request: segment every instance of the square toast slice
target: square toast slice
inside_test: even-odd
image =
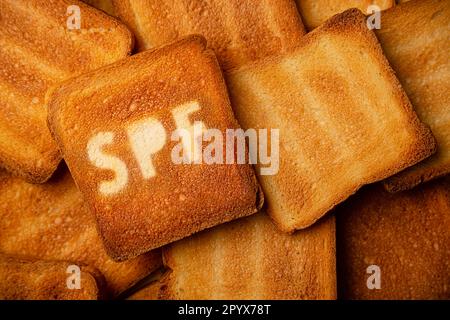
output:
[[[308,30],[312,30],[317,27],[336,14],[342,13],[344,11],[353,8],[357,8],[367,15],[368,9],[372,4],[378,6],[381,10],[385,10],[395,6],[395,0],[296,0],[303,21]]]
[[[45,105],[45,94],[49,87],[69,78],[111,63],[126,57],[130,52],[133,42],[132,36],[126,27],[111,17],[77,0],[51,0],[47,1],[29,0],[1,0],[0,5],[0,105],[2,111],[0,117],[0,166],[32,183],[41,183],[46,181],[56,169],[61,159],[59,151],[48,130],[46,122],[47,112]],[[74,5],[80,9],[81,29],[68,29],[76,19],[77,12]]]
[[[420,119],[430,127],[437,141],[437,153],[430,158],[392,177],[385,182],[385,187],[391,192],[409,189],[421,183],[450,173],[450,62],[449,58],[450,46],[450,1],[429,0],[425,1],[413,1],[402,4],[383,13],[381,17],[382,21],[382,28],[376,32],[385,54],[413,105]]]
[[[20,257],[5,255],[0,252],[0,300],[96,300],[102,296],[100,291],[102,279],[100,274],[94,269],[88,266],[79,266],[70,262],[50,261],[45,261],[24,259]],[[72,272],[71,266],[78,266],[80,272],[80,289],[68,288],[68,279]]]
[[[426,158],[435,151],[435,141],[429,129],[420,122],[411,105],[388,63],[374,34],[366,28],[365,17],[358,9],[352,9],[334,17],[318,28],[304,37],[300,46],[292,53],[264,60],[230,72],[228,82],[236,116],[243,128],[278,128],[280,132],[279,171],[277,175],[260,176],[260,182],[265,194],[268,212],[281,229],[289,232],[309,226],[335,206],[355,192],[363,185],[382,180]]]
[[[49,126],[57,141],[77,185],[95,213],[100,231],[109,254],[117,260],[124,260],[185,237],[206,228],[257,212],[262,205],[263,197],[250,164],[205,163],[198,164],[187,162],[178,163],[174,157],[180,144],[173,136],[180,128],[188,130],[193,127],[189,123],[200,123],[203,128],[217,129],[223,137],[227,129],[239,128],[232,111],[221,71],[213,52],[207,48],[203,37],[192,36],[164,47],[136,55],[117,63],[63,83],[54,89],[49,100]]]
[[[388,299],[392,300],[407,299],[450,299],[450,179],[445,180],[437,180],[408,191],[391,194],[378,185],[366,187],[336,210],[337,219],[338,279],[340,285],[339,296],[344,299]],[[371,264],[377,266],[381,275],[381,288],[369,290],[367,286],[368,278],[372,275],[366,271]],[[371,284],[376,284],[375,280],[369,279]]]
[[[160,299],[190,300],[195,299],[245,300],[326,299],[336,299],[335,232],[335,217],[328,217],[311,228],[292,235],[280,232],[264,212],[259,214],[216,227],[175,243],[163,248],[164,262],[170,270],[160,281],[160,290],[156,296]],[[155,286],[153,284],[150,291],[154,297]]]
[[[0,173],[0,252],[7,254],[45,260],[57,260],[72,261],[92,266],[98,269],[105,277],[105,294],[109,297],[115,297],[158,268],[162,265],[161,254],[159,250],[153,251],[128,261],[119,263],[114,261],[107,255],[97,231],[95,218],[86,205],[66,168],[56,173],[46,184],[38,185],[29,184],[4,172]]]
[[[136,36],[138,50],[141,51],[168,43],[191,34],[199,34],[205,37],[210,48],[214,50],[223,69],[226,70],[269,55],[286,52],[296,45],[305,32],[295,4],[292,0],[270,0],[264,1],[242,0],[214,0],[210,1],[198,0],[167,0],[163,1],[143,0],[139,1],[129,0],[114,0],[115,9],[119,18],[126,23]]]

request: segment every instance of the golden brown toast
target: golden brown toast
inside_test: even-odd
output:
[[[280,128],[280,167],[277,175],[260,176],[260,182],[264,190],[268,212],[281,229],[289,232],[308,227],[332,208],[355,192],[363,185],[384,179],[420,161],[434,152],[435,142],[429,129],[420,122],[411,105],[383,54],[374,34],[367,29],[364,15],[355,8],[334,17],[304,37],[300,46],[292,53],[264,60],[249,66],[230,72],[228,82],[236,116],[243,128]]]
[[[214,50],[222,67],[226,70],[269,55],[286,52],[296,45],[298,41],[305,32],[294,2],[290,0],[270,0],[264,1],[242,0],[214,0],[210,1],[198,0],[189,1],[181,0],[167,0],[163,1],[143,0],[139,1],[129,0],[113,0],[116,12],[120,19],[125,22],[136,35],[138,48],[140,51],[165,44],[191,34],[201,34],[207,39],[209,47]]]
[[[98,277],[97,272],[89,267],[79,266],[80,270],[80,285],[79,289],[68,286],[68,279],[71,275],[69,267],[76,264],[68,262],[62,262],[31,260],[0,254],[0,300],[95,300],[102,296],[96,283],[102,281]]]
[[[367,187],[337,209],[337,228],[339,297],[346,299],[450,299],[450,181],[447,177],[447,181],[439,180],[421,186],[413,190],[391,194],[378,185]],[[372,285],[374,279],[368,279],[374,272],[367,273],[367,268],[373,264],[379,267],[381,289],[368,289],[367,280]]]
[[[94,217],[89,211],[67,170],[57,173],[48,183],[41,185],[31,185],[19,179],[10,177],[7,173],[0,173],[0,252],[27,257],[46,260],[67,260],[94,266],[101,271],[106,280],[105,289],[108,296],[115,296],[127,289],[159,267],[162,263],[159,251],[155,251],[126,262],[118,263],[110,259],[106,253],[96,229],[96,225]]]
[[[319,26],[334,15],[351,8],[357,8],[367,15],[368,9],[371,5],[376,5],[382,10],[388,9],[395,5],[395,0],[296,0],[298,8],[302,17],[304,23],[308,30],[311,30]]]
[[[115,16],[114,6],[113,5],[112,0],[81,0],[84,2],[98,9],[102,10],[112,16]]]
[[[422,182],[450,173],[450,63],[449,59],[450,19],[450,1],[442,0],[420,0],[406,3],[382,13],[382,28],[376,32],[388,60],[397,75],[421,120],[430,126],[437,141],[438,148],[436,154],[425,161],[400,173],[386,181],[385,186],[390,192],[409,189]]]
[[[30,182],[37,183],[45,182],[53,173],[61,159],[58,149],[49,132],[46,124],[47,112],[44,102],[47,89],[56,83],[126,57],[130,52],[133,41],[132,35],[121,23],[79,1],[65,0],[40,1],[36,0],[1,0],[0,6],[0,106],[2,113],[0,120],[0,166]],[[74,22],[67,14],[68,8],[74,4],[80,8],[81,30],[69,30],[67,21]]]
[[[262,205],[263,197],[250,164],[208,164],[176,163],[173,158],[174,151],[181,144],[172,138],[179,128],[189,129],[190,123],[201,121],[203,128],[215,128],[224,136],[226,129],[239,128],[230,106],[225,84],[218,64],[213,52],[207,48],[203,37],[193,36],[153,51],[148,51],[64,83],[54,90],[49,100],[49,125],[60,147],[75,181],[96,215],[99,229],[109,254],[117,260],[124,260],[185,237],[206,228],[257,212]]]
[[[235,221],[201,233],[172,244],[163,249],[165,263],[171,270],[161,281],[160,299],[226,299],[336,299],[335,241],[335,217],[329,217],[310,228],[293,235],[285,234],[278,230],[265,213],[260,213],[256,215]],[[153,285],[151,292],[155,290]]]

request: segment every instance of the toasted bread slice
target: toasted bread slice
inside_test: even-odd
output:
[[[382,14],[382,28],[376,32],[386,55],[397,75],[421,120],[430,126],[437,141],[438,147],[437,153],[425,161],[396,175],[386,181],[385,185],[388,190],[392,192],[411,188],[422,182],[450,173],[450,62],[449,58],[450,20],[450,1],[442,0],[429,0],[425,1],[412,1],[398,6]]]
[[[328,217],[313,227],[291,236],[279,231],[264,212],[250,217],[241,219],[198,234],[165,247],[163,251],[165,264],[172,270],[161,281],[159,298],[164,299],[285,299],[336,299],[335,243],[335,224],[334,217]]]
[[[118,263],[111,260],[106,253],[96,229],[96,225],[94,217],[89,211],[66,168],[63,172],[58,172],[49,182],[43,185],[31,185],[19,179],[10,177],[7,173],[0,173],[0,252],[8,254],[46,260],[59,260],[72,261],[94,266],[101,271],[105,278],[105,293],[110,297],[116,296],[161,266],[162,262],[160,252],[155,251],[126,262]]]
[[[179,0],[156,1],[150,0],[136,1],[130,0],[113,0],[117,14],[135,33],[137,40],[137,46],[140,51],[165,44],[191,34],[201,34],[207,39],[209,47],[214,50],[222,67],[226,70],[269,55],[286,52],[296,45],[298,41],[305,32],[294,2],[290,0],[270,0],[264,1],[242,0],[214,0],[210,1],[198,0],[189,1]]]
[[[391,194],[378,185],[366,187],[336,210],[337,219],[339,298],[349,299],[450,299],[450,180],[435,180],[413,190]],[[367,268],[372,265],[378,266],[381,283],[381,289],[369,289],[367,284],[376,285],[376,279],[369,279],[370,276],[375,276],[374,271],[368,272]]]
[[[117,260],[124,260],[182,238],[206,228],[257,212],[262,205],[263,198],[252,167],[248,164],[214,164],[182,162],[178,165],[173,156],[180,145],[174,137],[177,129],[188,129],[191,123],[202,121],[202,128],[217,129],[224,137],[227,129],[239,128],[231,109],[224,81],[218,64],[213,52],[206,48],[204,37],[192,36],[165,47],[152,51],[148,51],[64,83],[53,91],[49,104],[49,125],[60,146],[75,181],[96,215],[100,231],[109,254]]]
[[[47,261],[31,260],[0,254],[0,300],[96,300],[102,296],[97,283],[101,283],[101,275],[96,271],[89,267],[79,266],[73,263],[67,262]],[[80,275],[79,287],[69,287],[70,282],[69,278],[76,269],[70,269],[71,266],[79,267]]]
[[[84,2],[90,5],[107,13],[112,16],[115,16],[114,6],[113,5],[112,0],[81,0]]]
[[[381,10],[388,9],[395,5],[395,0],[296,0],[298,7],[304,23],[308,30],[311,30],[319,26],[334,15],[351,8],[356,8],[367,14],[373,11],[368,12],[369,6],[376,5]]]
[[[79,1],[65,0],[40,1],[36,0],[2,0],[0,5],[0,105],[2,112],[0,118],[0,166],[30,182],[37,183],[45,182],[53,173],[61,159],[58,149],[50,135],[46,124],[47,112],[44,102],[47,89],[58,82],[111,63],[127,56],[131,49],[133,41],[131,33],[117,21]],[[68,30],[68,20],[71,28],[77,11],[74,7],[75,4],[80,10],[81,30]]]
[[[307,227],[312,224],[337,204],[346,199],[363,185],[384,179],[427,157],[435,151],[435,142],[430,130],[421,123],[384,56],[374,34],[366,28],[364,15],[355,8],[334,17],[326,23],[306,36],[299,47],[293,53],[265,60],[231,72],[229,76],[230,93],[237,118],[244,128],[280,128],[280,167],[277,175],[260,176],[260,181],[266,196],[268,212],[281,229],[289,232]]]

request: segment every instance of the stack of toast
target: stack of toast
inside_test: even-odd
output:
[[[316,299],[450,299],[450,170],[449,91],[450,63],[447,56],[450,31],[450,2],[445,0],[378,1],[242,0],[183,1],[123,0],[0,0],[0,200],[0,299]]]

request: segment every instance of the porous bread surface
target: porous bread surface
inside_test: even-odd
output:
[[[339,299],[391,299],[450,299],[450,181],[437,180],[408,191],[391,194],[378,185],[366,187],[336,210],[337,224],[337,236]],[[380,268],[381,288],[369,290],[367,286],[367,279],[372,285],[374,281],[369,279],[373,272],[367,272],[367,267],[374,265]]]
[[[161,279],[158,297],[162,299],[223,299],[227,300],[270,299],[336,299],[335,242],[335,217],[328,217],[310,228],[291,235],[279,231],[265,213],[258,214],[222,225],[169,245],[163,249],[164,261],[170,271]],[[153,284],[153,293],[157,285]]]
[[[370,6],[374,5],[378,6],[382,10],[388,9],[395,5],[395,0],[296,0],[297,5],[304,23],[308,30],[311,30],[317,27],[333,16],[351,8],[356,8],[367,14]]]
[[[137,40],[137,46],[140,51],[165,44],[191,34],[201,34],[207,39],[209,47],[214,50],[222,67],[226,70],[266,56],[286,52],[296,45],[305,32],[294,2],[290,0],[271,0],[263,1],[241,0],[214,0],[210,1],[198,0],[191,1],[179,0],[156,1],[150,0],[136,1],[130,0],[114,0],[116,13],[130,28],[135,33]]]
[[[428,159],[392,177],[385,182],[386,189],[392,192],[411,188],[421,183],[450,173],[450,66],[449,55],[450,47],[449,43],[450,35],[450,1],[431,0],[423,1],[418,0],[406,3],[382,13],[382,28],[376,32],[387,57],[420,119],[430,127],[437,141],[437,152]]]
[[[35,260],[31,260],[0,254],[0,300],[95,300],[101,297],[97,283],[102,281],[96,278],[96,272],[88,267],[79,266],[81,270],[80,279],[80,289],[70,289],[67,284],[70,274],[67,270],[73,264],[69,262],[43,261]]]
[[[95,218],[86,205],[67,170],[57,173],[48,183],[41,185],[35,185],[29,184],[4,172],[0,172],[0,252],[7,254],[46,260],[63,260],[86,264],[97,268],[104,275],[106,295],[110,297],[116,296],[161,266],[162,262],[159,249],[125,262],[115,262],[107,255],[97,231]]]
[[[435,142],[430,130],[421,123],[414,112],[410,103],[384,56],[374,34],[367,29],[364,16],[356,9],[351,9],[335,17],[303,38],[299,47],[291,53],[263,60],[230,72],[228,81],[232,103],[236,116],[243,128],[274,128],[280,130],[279,172],[275,175],[258,176],[265,194],[268,213],[282,229],[289,232],[308,227],[332,208],[355,192],[363,185],[384,179],[424,159],[435,151]]]
[[[112,0],[81,0],[84,2],[98,9],[102,10],[112,16],[115,16],[115,13],[113,4]]]
[[[202,121],[207,128],[218,129],[225,138],[225,130],[239,128],[231,109],[221,72],[213,52],[207,49],[203,37],[192,36],[162,48],[138,54],[127,59],[64,83],[53,91],[49,105],[49,125],[61,149],[75,181],[96,215],[99,229],[109,254],[117,260],[127,259],[212,226],[254,213],[261,207],[263,198],[252,167],[247,164],[174,164],[171,154],[178,142],[170,140],[171,134],[177,129],[172,113],[175,108],[188,103],[198,103],[200,109],[189,116],[191,122]],[[155,176],[148,179],[143,176],[131,149],[127,129],[150,118],[155,119],[161,123],[167,134],[166,144],[151,159],[156,171]],[[99,183],[114,179],[114,171],[98,169],[88,159],[87,146],[91,138],[102,132],[112,132],[114,139],[103,151],[121,159],[128,167],[128,179],[123,189],[112,195],[105,195],[99,192]]]
[[[45,97],[47,89],[56,83],[126,57],[132,49],[133,37],[126,27],[117,21],[79,1],[59,0],[40,1],[36,0],[2,0],[0,5],[0,104],[2,111],[0,122],[0,166],[30,182],[37,183],[45,182],[56,169],[61,159],[58,149],[49,132],[46,124],[47,112],[45,104]],[[71,30],[67,28],[67,10],[70,5],[78,5],[81,11],[81,30]]]

